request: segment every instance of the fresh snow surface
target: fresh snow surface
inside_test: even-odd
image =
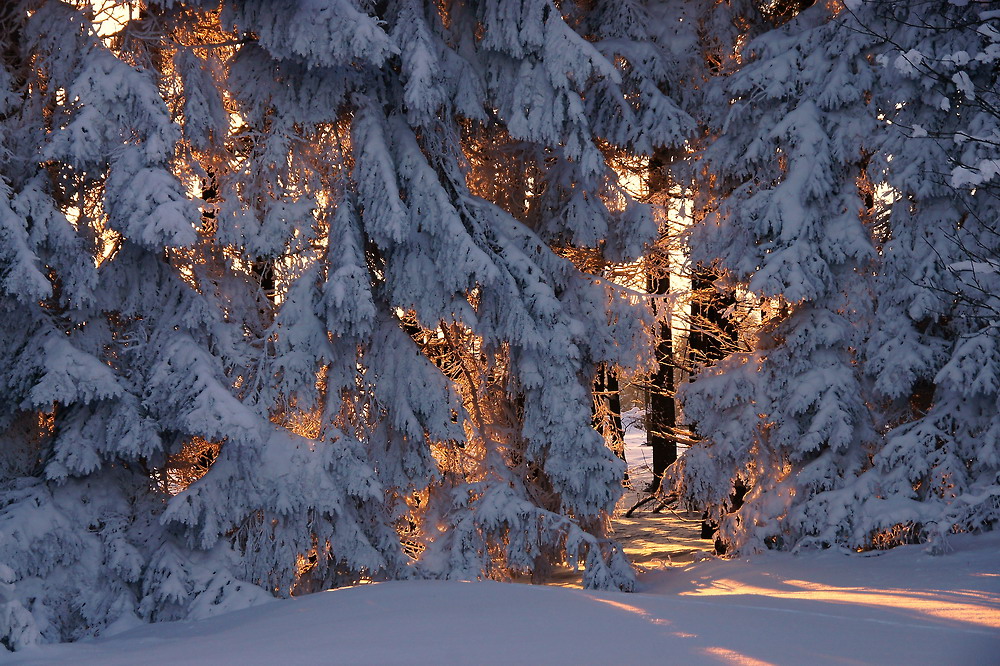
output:
[[[524,663],[529,664],[991,664],[1000,656],[1000,533],[980,536],[955,536],[949,553],[933,557],[914,545],[867,557],[826,551],[797,556],[771,552],[746,561],[708,560],[642,574],[640,592],[631,594],[488,582],[413,581],[364,585],[270,603],[200,621],[151,625],[92,642],[44,646],[0,657],[0,662],[25,664],[122,665],[147,664],[208,664],[219,665]]]

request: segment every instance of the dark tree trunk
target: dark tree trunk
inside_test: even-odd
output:
[[[674,380],[673,343],[671,327],[668,321],[663,321],[658,327],[656,350],[656,371],[651,381],[647,415],[647,444],[652,448],[653,468],[653,479],[646,491],[654,492],[660,488],[665,469],[677,459],[677,447],[673,432],[676,424],[676,412],[674,400]],[[659,277],[649,276],[648,281],[648,292],[657,296],[669,294],[669,275],[665,273]]]
[[[252,273],[260,285],[261,291],[266,300],[273,303],[275,300],[275,290],[276,286],[274,266],[274,260],[270,258],[259,258],[252,263],[251,268]]]
[[[672,325],[667,321],[663,321],[657,326],[656,359],[656,369],[648,388],[646,421],[647,445],[652,448],[653,468],[653,478],[646,490],[651,493],[659,491],[665,471],[677,458],[677,448],[674,433],[676,422]],[[671,181],[669,165],[682,155],[677,149],[659,148],[650,160],[648,187],[650,194],[655,195],[669,191]],[[665,296],[670,292],[669,259],[665,251],[660,257],[654,257],[647,270],[647,292],[654,296]]]
[[[693,373],[697,373],[699,367],[711,365],[725,356],[737,344],[737,329],[725,313],[735,302],[734,295],[718,293],[714,285],[719,276],[712,270],[699,263],[692,277],[691,333],[689,340],[690,365]],[[701,528],[701,539],[715,539],[715,549],[718,554],[725,554],[725,544],[716,537],[718,525],[708,520],[706,511]],[[739,508],[748,489],[738,481],[730,498],[732,512]],[[688,424],[696,437],[696,424]],[[692,375],[692,381],[696,381],[696,375]]]
[[[598,408],[596,400],[594,411],[594,427],[599,429],[612,449],[621,460],[626,461],[624,442],[624,430],[621,413],[621,399],[620,386],[617,374],[614,370],[605,365],[601,365],[596,376],[594,390],[598,400],[604,402],[604,410]],[[628,474],[626,470],[624,481],[628,482]],[[603,418],[603,413],[606,409],[607,419]]]
[[[612,369],[605,367],[604,374],[606,381],[606,390],[608,394],[608,401],[612,432],[615,442],[620,443],[620,448],[621,452],[620,457],[625,461],[624,442],[624,429],[622,421],[622,410],[620,386],[617,373]]]
[[[735,303],[734,295],[719,293],[714,286],[719,276],[711,269],[699,264],[693,273],[691,289],[694,296],[691,307],[691,328],[689,347],[693,372],[700,366],[708,366],[723,358],[734,348],[737,338],[737,329],[725,312]]]

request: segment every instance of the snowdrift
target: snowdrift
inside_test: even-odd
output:
[[[950,554],[930,556],[918,547],[904,547],[869,557],[827,552],[798,556],[776,553],[745,561],[707,561],[641,575],[641,592],[632,594],[487,582],[417,581],[364,585],[270,603],[200,621],[156,624],[86,643],[43,646],[5,657],[10,663],[95,665],[172,664],[390,664],[497,663],[594,664],[599,663],[756,664],[895,663],[918,664],[986,664],[1000,655],[1000,534],[954,537]]]

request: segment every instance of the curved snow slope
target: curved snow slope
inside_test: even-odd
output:
[[[825,663],[992,664],[1000,652],[1000,534],[954,539],[954,552],[933,558],[916,547],[901,548],[873,558],[824,553],[798,557],[773,553],[748,561],[710,561],[643,575],[644,592],[635,594],[595,593],[573,589],[496,583],[408,582],[368,585],[275,602],[197,622],[153,625],[89,643],[47,646],[0,658],[27,664],[236,664],[243,666],[262,664],[510,663],[559,664],[636,663],[659,664],[821,664]]]

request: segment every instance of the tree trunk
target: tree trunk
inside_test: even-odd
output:
[[[677,447],[673,432],[676,422],[676,412],[674,400],[673,353],[673,342],[670,321],[664,321],[659,324],[656,348],[657,368],[650,385],[647,418],[647,444],[652,447],[653,467],[653,478],[646,491],[655,493],[660,487],[665,470],[677,459]],[[650,295],[661,296],[669,293],[669,275],[665,272],[661,277],[648,277],[648,288]]]
[[[691,290],[693,295],[691,310],[691,330],[689,342],[690,357],[692,372],[696,374],[697,368],[710,365],[723,358],[736,346],[737,332],[735,325],[726,315],[726,311],[736,302],[733,294],[722,294],[713,287],[719,276],[711,269],[699,263],[692,276]]]
[[[689,352],[692,375],[691,381],[696,381],[698,368],[708,366],[724,357],[737,343],[737,329],[724,312],[736,302],[733,294],[721,294],[713,287],[719,276],[711,269],[699,263],[692,277],[691,331],[689,341]],[[706,510],[701,527],[701,539],[715,539],[715,549],[718,554],[725,554],[725,544],[715,536],[719,526],[713,521],[709,521]],[[739,481],[731,497],[731,511],[739,508],[748,489]],[[692,422],[689,426],[696,437],[697,426]]]
[[[606,365],[602,364],[599,368],[595,379],[594,390],[596,398],[594,406],[594,427],[600,430],[611,448],[620,459],[626,462],[624,436],[624,430],[621,413],[621,399],[620,386],[617,373]],[[623,481],[628,482],[629,478],[627,470]]]
[[[657,366],[648,390],[646,423],[647,445],[652,448],[653,466],[653,479],[645,491],[653,493],[660,489],[665,471],[677,458],[677,447],[673,432],[676,422],[672,326],[668,320],[658,324],[655,354]],[[682,156],[678,149],[658,148],[649,162],[648,187],[651,198],[668,194],[671,183],[669,165]],[[670,291],[669,262],[668,252],[662,246],[647,266],[647,291],[654,297],[667,295]]]

